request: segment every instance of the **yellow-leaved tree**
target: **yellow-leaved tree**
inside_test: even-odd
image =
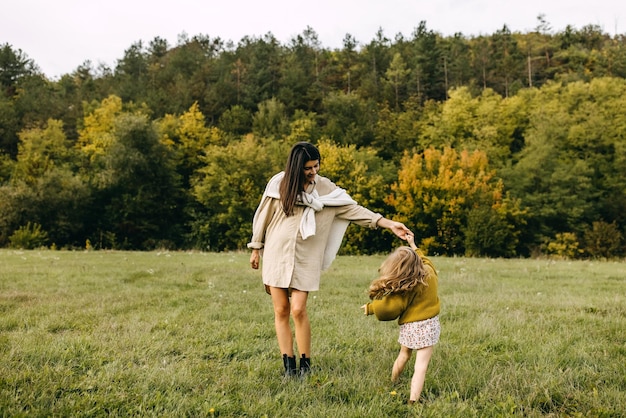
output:
[[[178,172],[181,176],[183,187],[189,189],[189,180],[199,168],[204,165],[203,158],[212,145],[226,145],[226,134],[216,127],[208,127],[197,102],[194,102],[186,112],[179,116],[165,115],[157,124],[161,141],[169,147],[174,153]]]
[[[441,150],[430,148],[421,153],[412,154],[406,153],[402,159],[397,182],[391,186],[392,192],[387,200],[406,224],[415,231],[420,246],[432,254],[461,255],[511,256],[515,254],[517,243],[518,228],[523,222],[523,212],[519,210],[519,203],[503,197],[503,183],[495,177],[495,171],[489,168],[487,156],[483,151],[457,151],[449,146]]]
[[[79,130],[78,146],[92,163],[97,157],[105,154],[107,150],[113,143],[115,139],[113,132],[116,117],[122,113],[122,101],[120,97],[113,95],[103,99],[101,103],[92,104],[95,108],[90,111],[85,108],[85,116],[83,122],[83,128]]]

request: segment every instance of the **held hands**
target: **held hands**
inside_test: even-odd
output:
[[[392,221],[393,225],[390,228],[393,233],[397,236],[402,239],[406,239],[406,238],[408,234],[412,234],[410,230],[402,223],[394,221]]]
[[[397,236],[402,239],[406,241],[406,235],[412,233],[403,223],[395,221],[390,220],[386,218],[381,218],[378,223],[379,226],[389,229]]]

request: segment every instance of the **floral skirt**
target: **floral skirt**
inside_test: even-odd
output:
[[[440,317],[436,316],[422,321],[411,322],[400,325],[400,330],[398,342],[405,347],[412,349],[418,349],[435,345],[439,340],[441,329],[439,318]]]

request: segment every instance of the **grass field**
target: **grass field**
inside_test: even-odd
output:
[[[0,416],[66,416],[375,417],[413,416],[436,417],[547,416],[626,417],[626,264],[618,262],[433,258],[440,272],[442,338],[434,352],[421,404],[406,406],[410,375],[407,370],[398,384],[392,385],[388,377],[397,351],[398,324],[364,316],[359,307],[367,301],[366,290],[383,257],[339,257],[323,276],[321,290],[310,295],[309,310],[313,328],[313,373],[303,380],[282,378],[282,364],[274,335],[271,302],[261,286],[260,273],[248,267],[248,254],[242,253],[11,251],[0,249]]]

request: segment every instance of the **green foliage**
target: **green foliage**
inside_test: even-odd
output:
[[[164,145],[160,143],[154,126],[144,116],[125,114],[116,119],[114,134],[116,139],[104,158],[106,173],[109,177],[109,186],[99,191],[97,204],[101,204],[105,210],[104,224],[100,224],[100,229],[114,232],[119,240],[126,242],[129,248],[141,249],[159,247],[164,243],[166,248],[176,243],[180,238],[178,221],[182,215],[177,203],[181,198],[179,190],[179,179],[175,169],[172,157]]]
[[[34,128],[20,132],[20,142],[16,161],[12,164],[13,170],[10,180],[4,188],[5,192],[3,201],[0,205],[0,243],[6,243],[6,238],[16,228],[29,222],[41,225],[53,242],[63,246],[71,246],[84,241],[86,216],[90,201],[90,191],[81,177],[77,173],[78,152],[65,137],[62,121],[49,120],[45,129]]]
[[[98,238],[104,231],[113,234],[121,247],[132,249],[166,248],[182,244],[182,229],[184,221],[179,176],[176,171],[174,155],[165,143],[159,139],[157,127],[151,123],[142,109],[124,109],[118,97],[110,97],[103,101],[100,107],[96,107],[86,119],[85,127],[81,132],[81,150],[88,157],[84,169],[88,182],[92,188],[92,217],[89,221],[89,238],[93,243],[103,242]]]
[[[515,224],[509,224],[506,216],[494,209],[486,206],[482,206],[470,210],[468,214],[467,223],[462,229],[464,236],[464,243],[465,251],[467,256],[510,257],[516,255],[516,250],[518,243],[519,232],[515,230]]]
[[[385,74],[385,81],[391,92],[389,96],[393,99],[389,101],[395,104],[395,110],[400,110],[400,103],[405,101],[406,93],[406,86],[408,77],[411,71],[407,67],[400,53],[395,53],[393,58]]]
[[[243,249],[251,236],[252,230],[252,219],[268,180],[273,175],[283,169],[283,165],[291,145],[267,140],[259,140],[250,135],[237,142],[232,143],[224,147],[212,146],[207,148],[203,160],[205,165],[197,171],[192,180],[192,194],[198,206],[192,213],[191,238],[194,247],[214,251],[221,251],[227,249]]]
[[[341,147],[337,156],[337,181],[360,180],[346,188],[374,210],[393,217],[395,212],[410,220],[409,210],[426,215],[423,220],[410,221],[426,231],[422,243],[441,253],[505,256],[538,254],[546,238],[571,231],[580,238],[585,257],[621,256],[624,246],[596,242],[588,252],[584,237],[596,221],[614,225],[622,235],[626,229],[626,76],[624,36],[612,36],[593,25],[554,31],[541,15],[535,30],[526,33],[512,32],[507,26],[479,37],[441,36],[421,21],[408,38],[399,33],[391,41],[380,28],[371,42],[362,43],[347,33],[341,49],[325,49],[311,27],[282,46],[272,34],[244,38],[235,43],[202,35],[181,34],[174,46],[161,38],[131,44],[113,69],[84,62],[74,72],[49,81],[26,54],[7,44],[0,45],[0,245],[7,245],[9,235],[25,222],[39,223],[59,247],[82,247],[89,238],[95,247],[136,248],[203,246],[240,248],[249,225],[249,207],[230,209],[224,202],[238,205],[232,197],[215,204],[207,194],[197,200],[194,181],[211,182],[201,176],[232,166],[226,157],[217,164],[203,158],[208,152],[222,154],[251,134],[263,139],[277,161],[294,141],[332,142]],[[423,207],[385,200],[390,184],[411,182],[412,172],[398,174],[403,153],[415,154],[447,148],[483,153],[489,161],[490,184],[497,196],[470,203],[463,187],[450,187],[448,192],[433,192]],[[385,251],[391,237],[354,227],[349,230],[344,251]],[[127,136],[118,127],[142,118],[144,127]],[[156,134],[159,144],[153,148],[138,143]],[[207,187],[218,199],[228,193]],[[231,232],[217,232],[229,222]],[[222,242],[218,237],[232,234]]]
[[[0,193],[3,197],[0,201],[0,245],[6,245],[11,234],[21,226],[30,223],[41,225],[48,235],[51,241],[62,247],[72,247],[83,243],[88,226],[85,222],[89,219],[91,198],[90,191],[85,183],[77,176],[66,170],[56,169],[48,172],[30,185],[18,179],[9,185],[0,186]]]
[[[425,114],[418,122],[419,135],[418,142],[424,148],[433,147],[438,148],[447,146],[459,149],[478,150],[485,152],[491,164],[497,167],[501,166],[511,159],[513,152],[518,150],[519,144],[518,131],[526,129],[528,107],[526,98],[522,95],[511,98],[503,98],[490,89],[485,89],[478,97],[473,97],[468,87],[462,87],[450,91],[450,98],[439,105],[426,108]]]
[[[7,155],[3,153],[0,153],[0,184],[7,182],[10,178],[14,170],[14,161]]]
[[[525,148],[519,153],[517,162],[508,169],[500,171],[505,183],[513,196],[522,200],[523,206],[532,216],[528,223],[536,237],[524,239],[530,242],[539,240],[541,236],[554,236],[558,233],[573,232],[582,235],[584,226],[602,218],[612,220],[621,219],[623,211],[617,209],[625,200],[626,187],[620,162],[624,161],[622,141],[617,137],[626,133],[626,117],[623,111],[626,107],[626,81],[614,79],[598,79],[590,83],[548,84],[535,94],[530,104],[529,125],[525,139]]]
[[[42,230],[41,225],[28,222],[27,224],[17,229],[9,238],[11,248],[24,249],[29,250],[44,247],[48,242],[48,235],[46,231]]]
[[[355,145],[347,146],[342,146],[328,140],[322,140],[317,144],[322,157],[320,174],[329,178],[340,187],[344,188],[357,203],[375,212],[393,218],[392,208],[385,204],[384,200],[390,191],[390,185],[395,175],[395,167],[382,160],[373,148],[365,148],[357,149]],[[368,254],[390,250],[394,237],[392,234],[382,234],[378,231],[350,225],[341,251],[350,254]]]
[[[623,236],[617,227],[616,222],[608,223],[602,221],[592,222],[591,228],[586,229],[584,233],[584,249],[586,253],[595,258],[611,258],[623,254],[624,250],[623,245]]]
[[[490,50],[492,58],[495,64],[492,70],[492,79],[496,87],[506,98],[516,93],[523,85],[520,79],[520,75],[524,73],[524,60],[523,54],[518,47],[518,43],[508,27],[505,24],[502,29],[495,32],[490,39]]]
[[[281,138],[288,133],[289,124],[284,104],[275,99],[270,99],[259,104],[259,110],[253,117],[253,131],[257,136],[277,139]]]
[[[374,137],[371,146],[377,150],[380,157],[398,165],[404,151],[412,149],[416,142],[416,133],[420,130],[418,126],[420,118],[421,109],[411,109],[401,112],[392,112],[388,105],[383,105],[378,110],[378,118],[374,130]]]
[[[364,100],[355,93],[335,93],[327,95],[323,102],[325,123],[324,121],[321,134],[342,145],[354,144],[358,146],[368,145],[372,140],[375,123],[374,114],[369,107],[369,103]]]
[[[9,98],[0,95],[0,154],[15,155],[17,151],[18,135],[17,136],[20,126],[19,117],[15,109],[15,103]]]
[[[33,74],[35,69],[34,61],[27,56],[22,50],[13,48],[8,43],[0,44],[0,92],[1,96],[10,97],[16,92],[18,84],[21,80]]]
[[[441,39],[433,30],[428,29],[425,21],[420,21],[418,25],[412,33],[412,38],[405,47],[407,48],[401,52],[407,55],[408,66],[412,69],[411,78],[416,86],[415,94],[419,96],[437,101],[444,100],[447,94],[445,82],[445,70],[442,63],[444,61],[442,57],[443,51],[440,44]]]
[[[304,141],[314,143],[318,135],[318,128],[315,120],[314,115],[295,114],[293,121],[290,126],[290,134],[285,138],[285,142],[293,144]]]
[[[5,246],[9,244],[9,236],[22,225],[30,221],[34,217],[32,213],[24,210],[32,207],[33,191],[23,182],[15,182],[12,184],[5,184],[0,187],[0,195],[3,197],[0,200],[0,245]]]
[[[252,116],[251,112],[247,110],[240,105],[234,105],[219,116],[218,127],[223,131],[236,136],[240,136],[251,132],[252,124]]]

